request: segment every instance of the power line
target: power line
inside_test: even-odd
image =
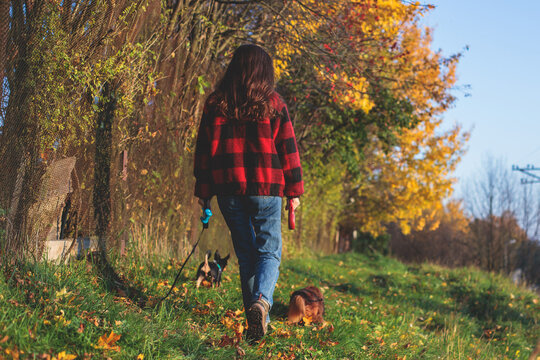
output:
[[[529,184],[540,183],[540,176],[533,172],[538,171],[540,171],[540,167],[536,167],[530,164],[525,167],[520,167],[516,165],[512,165],[512,170],[514,171],[518,171],[528,176],[524,178],[521,178],[521,184]]]
[[[537,153],[539,150],[540,152],[540,146],[538,146],[538,147],[531,151],[531,152],[524,156],[519,160],[520,162],[529,158],[533,155]]]

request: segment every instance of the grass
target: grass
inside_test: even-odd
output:
[[[113,262],[118,278],[104,277],[103,268],[87,261],[74,261],[65,267],[42,263],[22,265],[8,280],[0,276],[0,358],[45,359],[89,359],[261,359],[528,359],[540,335],[540,307],[538,295],[515,286],[506,278],[468,268],[451,270],[431,265],[408,266],[390,258],[349,254],[284,261],[275,297],[270,334],[257,346],[249,346],[239,335],[245,325],[237,269],[234,260],[225,273],[225,279],[220,289],[195,288],[192,279],[197,263],[191,261],[173,294],[157,308],[151,306],[167,291],[181,262],[161,259],[121,259]],[[291,291],[311,284],[322,287],[326,305],[326,323],[322,325],[293,326],[286,323],[287,304]]]

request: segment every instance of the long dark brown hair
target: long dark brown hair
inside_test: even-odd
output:
[[[275,111],[270,101],[275,94],[274,68],[272,59],[266,51],[259,46],[249,44],[240,46],[236,49],[223,77],[218,83],[215,91],[210,96],[208,100],[210,104],[215,106],[217,114],[232,120],[243,121],[257,121],[272,116]]]

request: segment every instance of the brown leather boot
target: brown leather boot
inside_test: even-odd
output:
[[[268,302],[261,298],[252,304],[246,313],[247,320],[248,326],[246,337],[249,342],[256,342],[260,341],[262,337],[266,334],[267,330],[267,317],[269,310],[269,306]]]

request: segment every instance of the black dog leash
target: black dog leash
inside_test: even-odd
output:
[[[209,200],[206,200],[204,206],[203,212],[203,216],[200,218],[203,225],[203,229],[202,229],[197,241],[193,247],[190,253],[182,265],[168,293],[162,298],[157,302],[155,306],[158,307],[161,303],[164,300],[171,294],[187,262],[194,252],[200,241],[204,232],[209,226],[209,220],[212,215],[212,213],[209,207]]]

